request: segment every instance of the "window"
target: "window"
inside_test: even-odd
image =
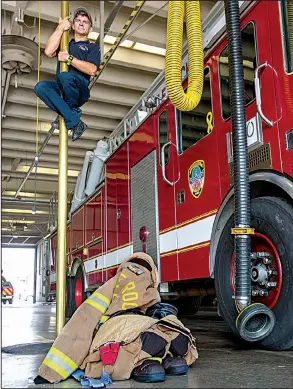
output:
[[[255,28],[254,23],[250,22],[241,32],[242,38],[243,62],[244,72],[245,94],[245,100],[246,106],[255,99],[254,77],[257,64],[257,60],[255,36]],[[223,119],[227,119],[231,116],[230,99],[229,72],[229,57],[228,46],[222,52],[219,59],[219,67],[220,81],[221,95],[222,115]]]
[[[159,117],[159,126],[158,131],[159,129],[159,143],[160,157],[159,155],[160,161],[160,165],[162,166],[161,156],[161,152],[163,145],[169,141],[168,116],[168,112],[167,111],[163,111]],[[169,152],[170,148],[166,146],[165,151],[165,166],[169,161]]]
[[[283,38],[284,57],[285,61],[285,70],[289,73],[293,72],[293,4],[292,0],[282,0],[281,3],[281,15],[283,30],[282,32]]]
[[[178,150],[179,154],[183,152],[192,146],[209,133],[210,129],[208,122],[212,125],[212,106],[211,93],[210,72],[208,67],[204,69],[204,81],[203,92],[201,100],[197,107],[191,111],[182,111],[176,110],[177,127],[178,135]]]

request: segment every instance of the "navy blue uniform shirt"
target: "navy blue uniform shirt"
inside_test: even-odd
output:
[[[92,63],[99,67],[100,63],[100,46],[95,43],[91,43],[87,40],[88,41],[75,41],[73,38],[69,43],[69,48],[68,52],[74,57],[80,60]],[[90,76],[80,71],[71,65],[68,67],[68,71],[76,73],[84,78],[88,81],[90,80]],[[61,62],[57,61],[57,72],[56,70],[57,76],[60,72],[60,63]],[[57,51],[57,57],[60,50],[60,46]]]

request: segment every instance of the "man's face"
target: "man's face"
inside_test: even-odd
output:
[[[91,28],[91,24],[90,21],[86,15],[77,15],[73,22],[72,26],[72,30],[80,35],[86,35],[86,37],[89,33]]]

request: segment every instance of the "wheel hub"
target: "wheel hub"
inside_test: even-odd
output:
[[[252,262],[251,275],[252,284],[251,295],[254,297],[268,297],[270,293],[270,290],[273,290],[273,288],[278,287],[278,283],[276,280],[276,276],[278,276],[278,272],[274,266],[272,256],[267,252],[261,251],[263,252],[253,252],[251,255]]]
[[[79,277],[76,281],[75,288],[75,298],[76,306],[79,307],[82,303],[82,285],[83,287],[82,282],[80,278]]]
[[[273,243],[264,235],[256,232],[252,237],[251,269],[251,279],[252,283],[251,288],[252,303],[262,303],[271,309],[275,306],[280,294],[282,285],[282,268],[278,253]],[[235,292],[235,255],[233,254],[231,265],[231,285],[234,294]]]

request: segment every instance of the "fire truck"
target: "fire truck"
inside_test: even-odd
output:
[[[118,265],[134,252],[146,252],[153,258],[159,271],[161,296],[191,313],[197,309],[201,296],[216,294],[220,314],[236,335],[234,322],[237,314],[233,298],[235,290],[235,269],[234,238],[230,231],[233,226],[234,199],[233,152],[231,133],[231,109],[229,89],[229,58],[223,2],[217,2],[203,23],[204,79],[203,95],[200,103],[193,111],[181,112],[169,101],[162,72],[108,139],[100,141],[95,152],[88,152],[83,169],[78,179],[67,228],[67,263],[66,312],[69,317],[91,292],[115,275]],[[268,349],[283,350],[293,348],[293,227],[293,24],[292,1],[242,1],[240,6],[245,94],[247,139],[251,204],[251,225],[256,231],[251,237],[251,300],[267,305],[276,315],[276,324],[272,334],[253,344]],[[47,275],[50,280],[50,294],[54,296],[56,287],[56,266],[57,234],[55,229],[48,240],[51,262]],[[186,47],[183,51],[182,74],[183,88],[187,85],[188,63]]]

